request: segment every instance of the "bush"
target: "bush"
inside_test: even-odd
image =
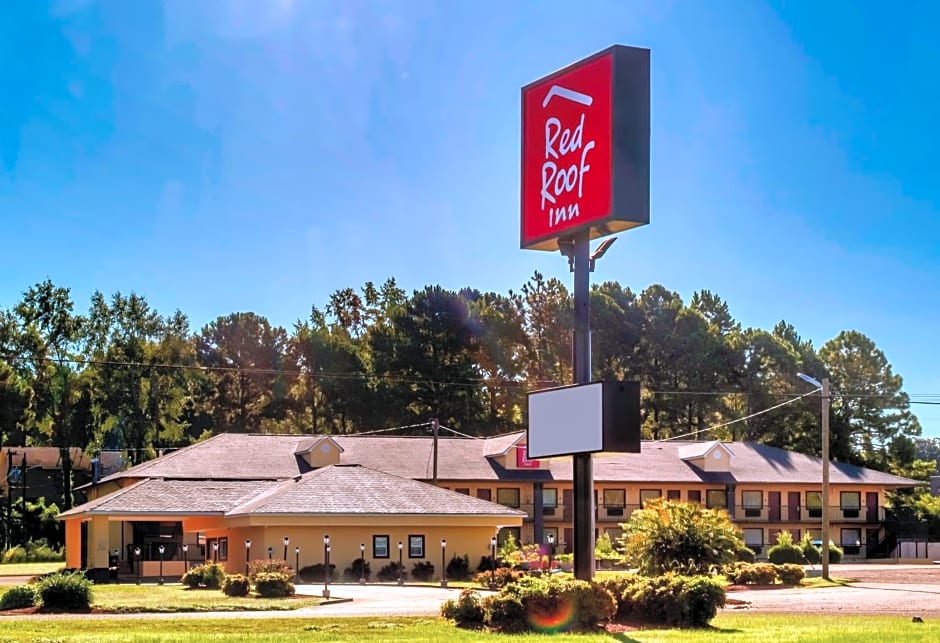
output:
[[[620,541],[628,561],[646,575],[654,575],[671,571],[692,574],[707,574],[714,568],[733,562],[737,551],[744,547],[742,536],[724,511],[703,508],[700,504],[656,499],[647,503],[643,509],[633,512]]]
[[[474,578],[474,582],[483,587],[489,587],[491,586],[499,588],[516,581],[524,576],[525,572],[504,567],[500,567],[493,572],[487,571],[477,574]]]
[[[291,582],[291,575],[276,573],[260,573],[255,580],[255,590],[260,596],[268,598],[292,596],[296,590]]]
[[[492,556],[482,556],[479,563],[477,567],[477,572],[491,571],[495,569],[494,560]]]
[[[249,562],[248,577],[253,582],[259,574],[266,573],[279,573],[293,576],[294,572],[293,568],[285,561],[281,559],[260,559]]]
[[[734,567],[733,575],[729,580],[736,584],[758,584],[765,585],[775,583],[778,577],[778,569],[775,565],[767,563],[758,563],[754,564],[740,563]]]
[[[816,565],[821,563],[821,547],[816,547],[810,538],[809,534],[805,534],[799,545],[806,561],[810,564]],[[842,549],[830,541],[829,546],[829,552],[830,562],[836,564],[842,561],[844,553]]]
[[[362,578],[369,580],[371,574],[370,563],[362,558],[358,558],[353,561],[351,566],[346,568],[343,573],[344,580],[351,582],[358,582]]]
[[[61,572],[47,575],[38,582],[36,590],[43,607],[51,609],[72,610],[88,609],[91,605],[93,594],[92,588],[93,584],[80,570],[72,572]]]
[[[792,586],[797,585],[805,578],[805,571],[801,565],[793,564],[784,564],[777,567],[777,575],[783,584]]]
[[[754,551],[746,546],[739,549],[735,552],[735,560],[741,562],[750,563],[754,563],[756,560],[756,555]]]
[[[801,564],[804,558],[803,551],[801,547],[793,543],[792,536],[789,531],[781,531],[777,537],[777,544],[773,545],[768,551],[768,558],[771,563],[778,564]]]
[[[197,588],[202,584],[203,574],[203,566],[198,566],[191,569],[182,576],[181,583],[193,589]]]
[[[36,600],[36,593],[32,586],[28,585],[20,585],[9,588],[0,598],[0,610],[5,610],[16,609],[35,606]]]
[[[313,565],[304,567],[299,571],[299,577],[303,583],[320,583],[324,582],[324,577],[325,567],[321,562]],[[329,577],[331,582],[337,581],[336,568],[335,564],[331,563],[329,567]]]
[[[462,581],[469,580],[471,575],[469,558],[466,554],[461,557],[456,555],[449,561],[446,567],[446,576],[448,580],[453,580]]]
[[[420,562],[420,561],[413,564],[411,575],[417,581],[430,581],[434,576],[434,565],[429,561]]]
[[[455,621],[458,626],[465,627],[477,627],[483,624],[484,614],[479,594],[475,590],[467,588],[463,590],[457,600],[451,599],[442,604],[441,609],[441,615],[445,618]]]
[[[507,585],[497,594],[483,600],[484,623],[495,630],[503,632],[518,632],[530,629],[545,631],[570,630],[589,630],[610,619],[616,610],[616,603],[612,594],[599,584],[584,581],[546,577],[528,577],[521,578],[517,583]]]
[[[377,574],[377,578],[379,581],[388,582],[397,581],[399,574],[399,569],[404,580],[407,576],[407,573],[403,566],[399,566],[398,562],[393,562],[383,566]]]
[[[624,574],[602,579],[599,584],[610,592],[617,601],[616,618],[644,620],[651,623],[687,627],[704,627],[717,613],[717,609],[725,604],[725,589],[717,579],[705,576],[685,576],[670,574],[652,577],[646,577],[633,574]]]
[[[225,577],[225,573],[223,567],[216,563],[212,563],[191,568],[181,579],[181,582],[191,588],[195,588],[202,586],[211,589],[219,589]]]
[[[241,574],[235,574],[233,575],[226,575],[223,580],[221,587],[222,592],[227,596],[246,596],[249,594],[250,586],[249,578]]]
[[[843,549],[838,546],[830,541],[829,546],[829,558],[831,563],[836,564],[841,563],[844,555]]]
[[[27,553],[25,548],[19,545],[8,549],[4,553],[2,559],[2,564],[19,563],[23,563],[27,562]]]

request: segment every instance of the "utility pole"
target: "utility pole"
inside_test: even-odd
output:
[[[439,421],[437,417],[431,418],[431,422],[433,437],[433,483],[436,485],[438,481],[438,449],[439,427]]]
[[[823,378],[821,384],[821,402],[822,452],[822,506],[821,513],[822,547],[821,551],[822,577],[829,580],[829,546],[830,536],[829,511],[830,435],[829,419],[830,413],[830,378]]]
[[[10,478],[13,468],[13,457],[18,454],[11,449],[7,449],[7,463],[5,484],[7,492],[6,502],[5,539],[4,544],[8,549],[11,545],[12,531],[12,496],[13,492]]]

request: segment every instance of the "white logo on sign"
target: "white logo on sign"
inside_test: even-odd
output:
[[[588,152],[595,147],[595,141],[583,142],[583,131],[586,115],[583,111],[577,125],[574,129],[563,127],[559,118],[552,116],[545,120],[545,159],[541,172],[541,209],[544,211],[548,202],[549,228],[579,216],[579,206],[577,202],[565,205],[557,205],[557,199],[577,189],[577,199],[582,197],[584,176],[590,169],[587,160]],[[594,97],[554,84],[543,99],[543,109],[555,96],[586,106],[591,106]],[[580,150],[580,157],[565,168],[561,162],[562,158]]]

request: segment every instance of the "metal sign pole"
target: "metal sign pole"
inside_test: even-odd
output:
[[[590,260],[589,231],[582,231],[574,238],[573,257],[568,257],[573,265],[574,281],[574,326],[573,345],[574,377],[576,385],[591,383],[591,350],[589,305],[590,283]],[[573,455],[574,537],[574,571],[576,579],[591,580],[594,573],[594,519],[593,466],[591,453]],[[571,427],[576,431],[579,427]]]

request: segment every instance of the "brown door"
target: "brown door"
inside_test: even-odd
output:
[[[573,489],[563,489],[563,521],[569,521],[573,520]]]
[[[477,497],[482,500],[491,501],[491,489],[481,488],[477,490]]]
[[[680,500],[681,498],[680,490],[667,490],[667,500]]]
[[[801,494],[797,491],[792,491],[788,492],[787,501],[788,499],[787,509],[788,521],[800,521],[800,500]]]
[[[879,520],[878,493],[876,492],[866,492],[866,522],[878,522]]]
[[[564,553],[569,553],[573,552],[573,528],[567,527],[563,529],[564,537]]]
[[[781,495],[779,491],[770,491],[768,494],[768,518],[770,522],[779,522],[781,517]]]

